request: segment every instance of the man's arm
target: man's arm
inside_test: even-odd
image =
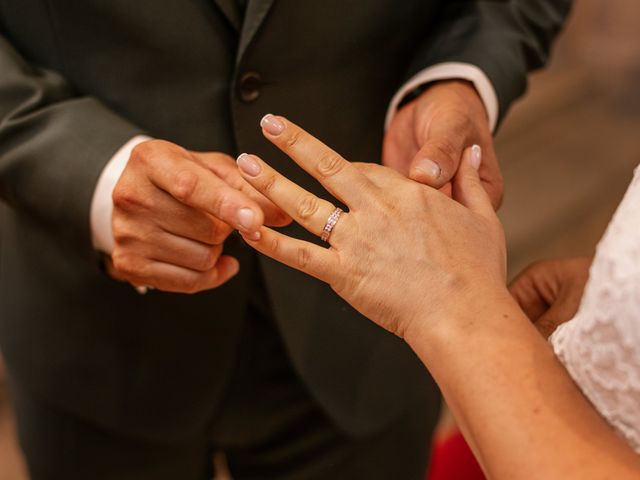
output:
[[[560,31],[571,8],[572,0],[486,0],[482,1],[454,0],[444,2],[435,31],[425,37],[424,43],[415,56],[406,76],[407,81],[430,66],[447,62],[459,62],[476,66],[486,74],[494,87],[498,99],[499,119],[503,119],[511,104],[524,93],[527,83],[527,74],[531,71],[544,66],[548,60],[553,42]]]
[[[67,81],[55,72],[37,69],[26,62],[5,38],[0,38],[0,198],[11,206],[40,224],[60,240],[89,258],[93,257],[93,251],[89,224],[91,199],[98,178],[105,164],[119,148],[131,138],[141,133],[140,129],[115,113],[97,99],[78,95]]]
[[[435,29],[427,32],[406,75],[406,81],[391,102],[383,153],[383,163],[418,181],[451,193],[451,180],[456,173],[464,149],[474,144],[481,145],[485,154],[480,175],[495,208],[499,206],[502,196],[502,179],[493,145],[492,132],[512,103],[526,88],[528,72],[543,65],[548,58],[552,42],[558,33],[570,9],[571,0],[513,0],[487,1],[443,1],[440,14],[434,23]]]
[[[262,224],[266,214],[271,225],[283,225],[290,219],[249,187],[238,174],[232,159],[221,153],[209,152],[191,152],[177,145],[140,136],[141,130],[113,112],[96,98],[77,95],[72,86],[56,72],[38,69],[28,64],[6,40],[0,37],[0,197],[23,217],[35,222],[61,242],[93,261],[97,249],[112,255],[106,267],[113,278],[173,292],[193,292],[218,287],[238,272],[237,260],[221,255],[223,242],[234,228],[252,233]],[[141,140],[135,149],[131,139]]]

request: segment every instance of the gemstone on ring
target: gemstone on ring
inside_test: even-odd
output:
[[[334,228],[343,212],[342,208],[336,208],[330,216],[329,216],[321,234],[321,240],[327,243]]]

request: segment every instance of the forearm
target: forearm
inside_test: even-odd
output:
[[[4,38],[0,38],[0,198],[23,216],[28,217],[74,251],[92,258],[93,250],[90,237],[89,210],[94,188],[101,171],[111,156],[129,139],[141,131],[97,99],[89,96],[78,96],[70,84],[56,72],[38,69],[28,64]]]
[[[586,400],[553,354],[549,346],[529,322],[506,291],[493,295],[493,301],[482,300],[474,304],[483,306],[455,313],[435,329],[414,331],[408,341],[438,382],[452,410],[490,478],[500,479],[607,478],[637,478],[640,468],[640,462],[634,453],[613,431]]]

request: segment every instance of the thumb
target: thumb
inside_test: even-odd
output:
[[[482,148],[478,145],[475,145],[465,150],[460,167],[453,181],[453,198],[457,201],[471,210],[484,216],[493,218],[495,214],[491,201],[481,182],[478,170],[479,170],[482,159]]]
[[[572,319],[576,313],[577,309],[574,305],[569,302],[557,300],[544,314],[534,321],[535,326],[546,339],[562,324]]]
[[[441,140],[440,137],[436,137],[426,142],[415,155],[412,161],[409,176],[411,179],[434,188],[439,189],[451,180],[458,169],[464,146],[462,139],[458,140],[450,137],[446,140]]]

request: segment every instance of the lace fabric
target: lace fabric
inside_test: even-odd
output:
[[[590,276],[577,314],[572,320],[559,327],[550,339],[555,352],[583,393],[600,413],[628,442],[636,452],[640,454],[640,166],[636,169],[632,182],[599,244],[590,272]]]

